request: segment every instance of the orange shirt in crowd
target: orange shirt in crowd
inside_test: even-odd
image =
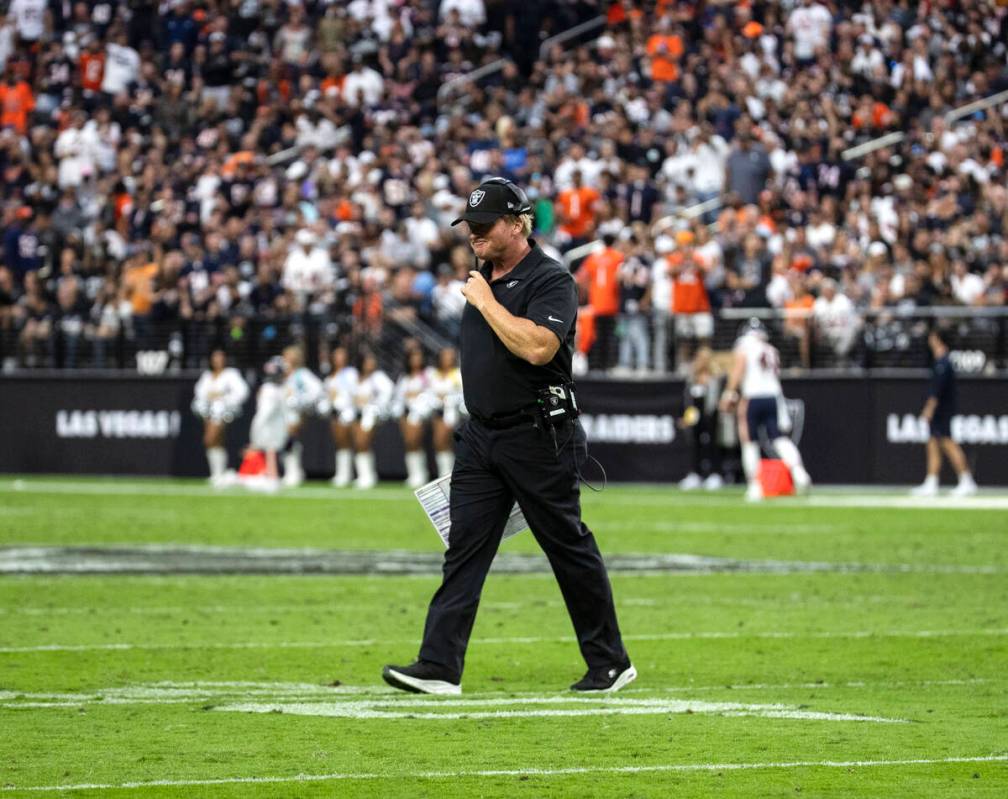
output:
[[[871,113],[870,124],[875,128],[879,128],[888,127],[895,118],[890,108],[884,103],[880,101],[875,101],[871,107]],[[870,122],[860,110],[856,110],[852,116],[852,124],[855,129],[859,129],[865,127]]]
[[[784,301],[785,317],[785,328],[791,332],[800,335],[807,328],[809,318],[815,301],[811,294],[805,294],[804,296]]]
[[[572,188],[562,191],[557,200],[560,210],[561,223],[560,230],[573,238],[582,238],[586,236],[593,230],[595,221],[594,210],[595,203],[599,200],[600,194],[594,189],[587,186],[582,186],[578,188]]]
[[[117,222],[132,211],[133,207],[133,203],[131,195],[126,192],[114,196],[114,219]]]
[[[341,96],[346,77],[345,75],[334,76],[330,74],[321,82],[320,87],[321,93],[325,96],[332,90],[337,96]]]
[[[704,273],[695,253],[687,255],[681,252],[674,252],[669,257],[669,262],[677,270],[673,280],[672,312],[676,314],[689,314],[709,312],[711,307],[704,283]]]
[[[20,81],[13,86],[9,86],[6,82],[0,83],[0,127],[13,127],[18,133],[23,135],[27,129],[28,114],[35,108],[34,96],[28,84],[24,81]]]
[[[348,199],[344,197],[338,200],[333,214],[333,218],[341,222],[352,221],[356,216],[356,210],[354,204]]]
[[[354,303],[352,309],[352,314],[357,324],[365,331],[373,333],[380,332],[382,324],[383,310],[382,295],[376,291],[362,293]]]
[[[608,27],[614,27],[628,21],[632,23],[641,21],[644,15],[642,9],[638,8],[638,4],[627,0],[617,0],[609,6],[606,14]]]
[[[578,352],[586,355],[591,349],[596,339],[595,312],[594,308],[590,305],[583,305],[578,308],[576,330],[576,348]]]
[[[96,92],[100,91],[103,78],[105,61],[105,51],[97,52],[97,53],[86,51],[79,57],[79,62],[82,90]]]
[[[1003,167],[1005,161],[1003,149],[999,145],[995,145],[992,150],[990,158],[990,162],[999,169]]]
[[[150,312],[153,302],[154,282],[159,270],[157,263],[152,262],[128,268],[124,273],[123,282],[126,296],[132,305],[133,313],[140,316],[146,315]]]
[[[679,75],[678,63],[684,52],[683,43],[679,36],[655,33],[649,38],[647,44],[647,52],[651,59],[651,76],[653,81],[670,82],[678,81]]]
[[[582,264],[582,268],[587,276],[588,281],[589,303],[593,308],[596,316],[609,316],[617,314],[619,310],[619,286],[618,275],[620,266],[624,260],[622,252],[610,247],[606,247],[589,255]]]
[[[240,164],[253,165],[255,162],[255,152],[247,150],[241,150],[233,153],[225,160],[221,167],[221,176],[225,178],[229,178],[235,175]]]

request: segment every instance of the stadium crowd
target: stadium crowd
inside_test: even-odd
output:
[[[684,367],[696,344],[710,340],[719,309],[781,308],[780,337],[793,345],[795,362],[807,366],[824,350],[841,364],[861,346],[864,311],[902,315],[933,305],[1005,305],[1008,282],[1008,105],[1004,101],[951,122],[948,111],[1008,89],[1008,6],[981,0],[953,2],[743,2],[518,0],[168,0],[159,4],[145,0],[11,0],[0,25],[0,171],[4,233],[0,280],[0,355],[4,368],[115,366],[136,350],[163,349],[185,367],[203,366],[215,345],[256,366],[311,330],[312,367],[324,372],[336,343],[395,354],[401,337],[429,328],[453,340],[464,303],[458,288],[473,262],[466,241],[449,224],[483,176],[504,175],[526,188],[535,205],[536,238],[557,253],[573,252],[584,301],[579,347],[591,369],[660,371]],[[606,24],[573,41],[539,50],[545,38],[601,14]],[[846,160],[845,150],[893,131],[905,133],[901,141]],[[504,66],[475,82],[448,83],[500,58]]]

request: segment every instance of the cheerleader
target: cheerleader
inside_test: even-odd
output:
[[[405,371],[397,383],[395,408],[400,420],[400,427],[404,442],[407,477],[406,484],[412,488],[420,487],[428,481],[427,457],[423,447],[424,426],[436,410],[436,399],[430,382],[431,374],[426,368],[424,353],[420,348],[407,350]]]
[[[429,367],[429,381],[436,400],[437,413],[433,417],[433,439],[439,478],[451,474],[454,462],[453,432],[460,422],[460,416],[465,413],[461,377],[455,349],[450,346],[439,351],[437,367]]]
[[[372,448],[376,424],[389,416],[394,396],[395,387],[391,379],[379,369],[376,358],[371,353],[366,353],[361,356],[359,366],[359,378],[354,391],[354,407],[356,417],[353,426],[353,440],[355,451],[354,462],[356,473],[355,487],[361,489],[372,488],[377,482],[374,454]]]
[[[283,359],[276,356],[265,364],[263,371],[263,380],[256,395],[256,411],[250,428],[250,450],[262,452],[265,460],[265,467],[261,474],[252,475],[253,481],[260,480],[264,487],[275,489],[278,484],[278,474],[277,453],[284,449],[288,441],[288,408],[284,386],[285,376],[285,365]]]
[[[195,386],[192,410],[205,421],[203,440],[212,482],[219,480],[226,471],[228,458],[225,443],[226,426],[241,413],[241,409],[249,394],[249,388],[237,369],[227,366],[226,353],[220,349],[214,349],[210,356],[210,368],[202,373]]]
[[[328,414],[328,405],[325,389],[320,379],[304,366],[304,354],[302,348],[295,345],[284,348],[283,357],[285,378],[284,387],[287,406],[288,432],[288,444],[283,456],[283,465],[284,471],[283,482],[285,486],[294,487],[301,484],[305,477],[301,461],[303,446],[297,438],[300,434],[305,416]]]
[[[350,485],[353,475],[352,426],[355,417],[354,402],[354,395],[358,381],[358,370],[349,363],[348,350],[340,345],[332,351],[331,358],[332,373],[324,383],[330,408],[330,426],[335,449],[335,473],[331,483],[338,488]]]

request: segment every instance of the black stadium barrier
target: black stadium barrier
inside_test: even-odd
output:
[[[55,373],[0,377],[0,416],[3,420],[0,472],[188,476],[208,474],[201,442],[201,422],[189,410],[196,374],[153,377],[103,373]],[[927,386],[927,374],[818,375],[784,380],[785,393],[804,408],[799,445],[813,478],[820,483],[905,484],[919,482],[923,477],[926,428],[918,419]],[[676,380],[636,382],[580,380],[578,397],[593,456],[602,463],[611,481],[672,482],[689,471],[691,449],[675,421],[683,409],[683,384]],[[960,377],[960,413],[953,422],[953,436],[961,441],[980,485],[1008,485],[1008,383],[1003,378],[965,377]],[[306,427],[304,461],[309,476],[322,477],[333,474],[333,450],[326,421],[314,418]],[[395,423],[381,426],[376,441],[378,472],[385,480],[405,477],[401,440]],[[253,408],[250,400],[243,415],[229,427],[228,447],[233,467],[246,440]],[[586,468],[585,475],[594,483],[594,469]]]

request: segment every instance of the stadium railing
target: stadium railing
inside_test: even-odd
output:
[[[457,328],[407,310],[387,308],[381,323],[369,328],[359,325],[352,316],[330,313],[264,317],[236,317],[211,320],[127,320],[113,338],[102,341],[86,333],[71,338],[58,328],[35,358],[27,363],[12,331],[0,331],[0,361],[4,372],[24,372],[26,366],[68,369],[115,369],[157,373],[203,368],[213,347],[223,347],[237,367],[254,370],[293,341],[305,346],[310,364],[325,362],[330,348],[339,342],[374,351],[383,367],[397,374],[406,340],[416,341],[429,355],[457,343]],[[860,370],[883,369],[918,369],[928,366],[927,333],[936,324],[953,334],[953,359],[961,371],[979,374],[1008,374],[1008,307],[941,307],[862,309],[845,324],[821,324],[811,312],[765,308],[724,308],[716,312],[710,346],[717,352],[730,352],[743,322],[755,316],[765,323],[772,343],[780,350],[783,368],[798,371],[830,369]],[[669,357],[665,368],[682,371],[684,365],[673,362],[678,343],[671,320],[668,329]]]
[[[606,16],[601,15],[548,38],[543,41],[539,50],[539,59],[545,59],[548,55],[553,46],[563,44],[584,34],[602,27],[606,24],[607,20]]]
[[[725,308],[717,315],[711,345],[715,350],[730,350],[741,327],[749,318],[760,318],[766,325],[771,341],[780,350],[783,368],[796,370],[839,369],[919,369],[929,366],[928,332],[938,325],[952,335],[952,358],[958,370],[968,373],[992,375],[1008,372],[1008,307],[944,306],[904,308],[898,306],[862,310],[845,322],[831,325],[817,320],[813,312],[762,308]],[[803,337],[808,342],[803,354]]]
[[[437,100],[440,105],[447,102],[464,87],[477,82],[503,69],[513,59],[507,58],[501,58],[482,65],[469,72],[446,81],[437,91]],[[604,26],[606,22],[606,16],[599,16],[555,35],[544,40],[540,46],[539,55],[540,59],[545,58],[551,48],[556,45],[564,44],[569,41],[580,37],[589,32]]]

